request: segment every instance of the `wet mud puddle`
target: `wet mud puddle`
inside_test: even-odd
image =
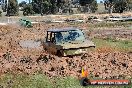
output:
[[[19,43],[19,45],[23,48],[40,48],[41,44],[41,41],[29,40],[21,40]]]

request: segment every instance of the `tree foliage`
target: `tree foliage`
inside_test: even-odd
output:
[[[35,11],[34,13],[33,8],[31,4],[26,4],[23,9],[23,15],[26,16],[35,14]]]
[[[3,12],[7,12],[6,16],[7,15],[9,16],[12,15],[16,15],[18,12],[18,5],[17,0],[7,0],[9,1],[6,0],[2,2],[5,2],[3,3],[2,4],[2,8]],[[16,12],[15,13],[15,11],[16,11]]]
[[[127,10],[130,10],[128,11],[132,10],[132,0],[126,0],[127,2],[127,8],[128,6]]]
[[[33,4],[32,2],[33,6],[33,11],[34,9],[35,13],[41,13],[41,15],[46,14],[54,14],[58,12],[60,10],[58,9],[63,9],[64,6],[68,0],[33,0]]]
[[[7,10],[7,4],[3,4],[1,5],[3,12],[6,12]]]
[[[51,5],[50,1],[49,3],[50,0],[33,0],[32,5],[33,5],[33,9],[35,13],[39,13],[43,14],[44,13],[48,13],[49,9]]]
[[[9,0],[9,2],[7,6],[6,4],[7,8],[6,6],[7,10],[7,14],[5,15],[10,16],[14,16],[18,15],[18,13],[19,9],[17,0]]]
[[[80,0],[79,2],[81,6],[83,6],[87,7],[87,11],[94,12],[98,9],[98,5],[96,0]]]
[[[114,4],[115,0],[104,0],[104,4],[106,11],[107,9],[109,13],[112,13],[113,7],[115,3]]]
[[[109,13],[115,12],[122,13],[125,9],[126,11],[129,7],[129,5],[128,4],[132,1],[130,0],[104,0],[104,3],[105,9],[109,11]]]
[[[127,1],[125,0],[117,0],[119,1],[115,3],[114,8],[114,12],[121,13],[123,13],[124,9],[125,11],[127,7]]]
[[[95,13],[98,8],[98,5],[96,1],[94,0],[92,3],[90,8],[93,13]]]
[[[19,3],[19,7],[24,7],[27,3],[28,2],[22,1],[23,2]]]
[[[86,4],[91,4],[94,0],[80,0],[80,4],[83,6],[88,5]]]

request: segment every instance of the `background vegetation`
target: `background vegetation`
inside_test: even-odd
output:
[[[9,0],[8,4],[6,1],[3,5],[2,3],[2,8],[4,12],[7,12],[6,16],[18,15],[18,11],[21,10],[23,11],[23,15],[42,14],[40,15],[49,14],[61,14],[65,13],[72,14],[76,12],[79,13],[84,13],[88,12],[89,13],[93,13],[97,12],[98,6],[97,1],[95,0],[32,0],[32,2],[29,0],[29,3],[28,3],[24,1],[22,1],[18,6],[18,4],[17,0]],[[132,9],[132,0],[104,0],[104,2],[101,2],[103,6],[104,3],[105,9],[108,13],[116,12],[117,13],[123,13],[125,11],[131,11]]]

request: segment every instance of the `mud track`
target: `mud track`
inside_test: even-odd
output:
[[[26,40],[43,41],[45,37],[46,31],[46,30],[50,28],[64,27],[68,27],[71,25],[65,24],[37,24],[39,25],[34,25],[34,27],[29,29],[16,25],[0,26],[0,75],[10,72],[16,74],[20,73],[33,74],[36,72],[42,72],[42,73],[47,75],[50,77],[56,77],[60,76],[63,77],[68,76],[72,76],[79,77],[81,74],[81,68],[84,67],[88,68],[89,72],[90,75],[91,73],[94,77],[107,78],[112,78],[131,77],[132,75],[132,52],[118,52],[120,51],[98,52],[99,51],[88,52],[88,54],[82,56],[78,56],[71,58],[67,57],[63,57],[61,58],[53,55],[49,55],[48,52],[44,51],[42,45],[36,48],[24,48],[19,45],[20,40]],[[87,30],[87,34],[92,38],[97,38],[95,37],[102,38],[111,37],[115,38],[122,39],[132,40],[132,30],[120,29],[109,29],[107,30]],[[79,28],[84,28],[86,24],[81,24],[83,25],[79,25]],[[108,48],[101,47],[104,49],[108,50]]]

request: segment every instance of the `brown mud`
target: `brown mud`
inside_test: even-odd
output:
[[[66,24],[62,24],[56,23],[58,24],[37,24],[32,28],[27,28],[21,27],[18,25],[16,25],[0,26],[0,75],[10,72],[14,73],[15,74],[22,73],[29,74],[33,74],[36,72],[41,72],[46,75],[50,77],[56,77],[60,76],[62,77],[69,76],[80,77],[81,73],[81,68],[85,66],[88,70],[90,75],[91,74],[95,77],[106,78],[131,77],[132,75],[132,52],[126,52],[114,51],[109,47],[102,47],[98,49],[95,51],[91,51],[84,55],[80,56],[76,56],[72,58],[66,57],[60,57],[48,54],[48,52],[44,51],[42,45],[38,46],[34,48],[25,48],[21,46],[20,45],[20,41],[32,40],[35,41],[44,41],[46,30],[52,28],[66,27],[70,27],[72,25]],[[120,29],[110,29],[106,30],[88,30],[87,35],[90,37],[94,38],[98,37],[99,38],[103,38],[110,37],[118,39],[123,39],[132,40],[132,30]],[[86,28],[87,24],[82,24],[77,27],[81,28]]]

